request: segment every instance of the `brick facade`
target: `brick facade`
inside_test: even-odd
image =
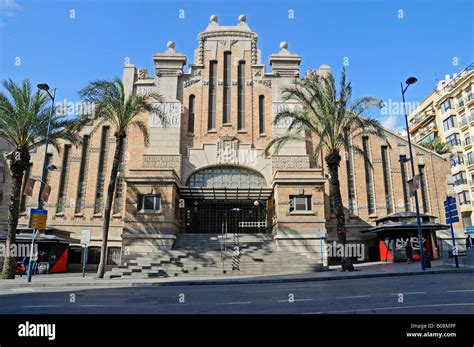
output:
[[[273,125],[273,117],[283,107],[294,107],[282,99],[281,88],[300,76],[299,64],[302,57],[290,52],[286,43],[280,44],[280,51],[270,56],[271,71],[267,73],[257,46],[258,36],[250,30],[243,18],[237,26],[220,26],[215,18],[199,36],[199,44],[188,72],[182,70],[188,58],[176,52],[174,43],[169,41],[167,50],[154,56],[155,70],[150,76],[145,69],[139,69],[132,65],[125,65],[123,80],[127,93],[155,91],[164,96],[164,109],[168,122],[165,127],[152,115],[144,114],[139,117],[148,124],[151,138],[149,146],[144,145],[139,129],[131,128],[127,135],[123,177],[124,183],[122,205],[112,218],[109,245],[122,247],[125,254],[151,252],[155,249],[171,248],[177,234],[186,231],[185,217],[187,206],[180,206],[180,189],[186,187],[189,177],[203,168],[221,167],[248,168],[261,175],[272,192],[267,201],[268,222],[279,247],[299,251],[320,260],[327,240],[335,239],[334,217],[331,213],[325,164],[313,162],[311,153],[303,142],[288,144],[277,154],[267,157],[263,151],[271,139],[286,132],[286,125]],[[375,199],[375,213],[368,214],[364,159],[359,155],[353,155],[356,208],[354,215],[346,212],[350,241],[364,241],[371,247],[375,245],[373,237],[359,232],[374,225],[375,219],[385,216],[387,212],[381,149],[387,145],[390,174],[389,180],[393,194],[394,213],[405,210],[399,159],[400,148],[407,145],[405,140],[387,130],[388,145],[377,138],[369,138],[370,156],[372,160],[371,172]],[[78,237],[82,229],[92,230],[92,246],[99,246],[101,238],[102,213],[94,214],[101,140],[101,131],[97,131],[90,137],[84,181],[85,185],[84,207],[79,213],[75,211],[81,162],[82,148],[71,147],[65,187],[66,205],[64,212],[57,213],[56,206],[58,198],[61,169],[51,172],[49,177],[52,187],[50,201],[45,205],[49,212],[49,224],[56,228],[74,231],[73,237]],[[447,160],[419,146],[415,146],[417,164],[424,164],[429,200],[429,213],[440,217],[438,221],[444,222],[442,202],[446,194],[446,176],[450,170]],[[209,82],[209,64],[210,60],[217,61],[216,110],[216,128],[208,130]],[[223,124],[223,107],[224,52],[230,52],[232,58],[230,94],[230,123]],[[238,109],[237,63],[245,60],[245,128],[237,130]],[[150,213],[138,211],[139,197],[147,194],[161,196],[161,210]],[[289,196],[302,194],[311,196],[311,208],[304,212],[289,212]],[[115,147],[113,135],[108,137],[104,187],[107,187]],[[342,195],[348,212],[348,187],[346,161],[342,160],[340,171]],[[32,175],[39,176],[43,153],[40,148],[32,157]],[[194,95],[194,132],[188,133],[190,95]],[[259,99],[264,96],[264,111],[265,133],[259,131]],[[63,162],[62,154],[53,150],[51,160],[58,166]],[[27,207],[35,207],[35,198],[28,198]],[[28,223],[26,210],[19,221],[23,224]],[[0,211],[5,212],[5,195],[0,204]],[[86,127],[83,134],[88,135],[93,127]],[[320,67],[320,73],[329,68],[325,65]]]

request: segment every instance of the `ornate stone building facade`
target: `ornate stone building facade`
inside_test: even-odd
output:
[[[186,72],[187,57],[177,52],[173,42],[169,42],[166,51],[153,56],[154,70],[150,71],[130,65],[124,67],[123,80],[127,93],[144,93],[157,92],[163,96],[164,102],[156,105],[156,112],[141,115],[150,131],[150,143],[146,147],[138,130],[132,128],[127,136],[126,153],[119,179],[111,224],[110,242],[111,253],[141,254],[160,249],[172,249],[178,236],[187,233],[221,233],[224,219],[232,219],[227,232],[271,234],[278,248],[302,253],[322,264],[327,241],[336,240],[334,217],[329,199],[327,170],[323,164],[313,162],[311,152],[304,143],[292,142],[268,157],[264,149],[272,138],[285,134],[288,124],[273,124],[273,118],[281,109],[299,107],[294,103],[284,100],[281,93],[282,88],[300,77],[300,56],[289,51],[287,43],[282,41],[279,52],[269,56],[270,72],[262,61],[257,34],[251,31],[243,15],[236,26],[220,26],[215,15],[206,28],[198,37],[198,46]],[[387,130],[388,142],[366,137],[354,139],[372,160],[368,166],[363,156],[348,152],[340,168],[342,192],[346,210],[349,242],[363,242],[366,246],[367,259],[374,258],[377,246],[374,236],[360,233],[374,225],[376,219],[391,213],[411,210],[413,206],[406,181],[411,177],[407,165],[399,162],[400,150],[408,145],[404,139]],[[91,126],[83,130],[84,145],[79,148],[67,145],[61,153],[51,152],[50,160],[59,167],[48,174],[52,189],[48,204],[50,226],[74,232],[76,238],[83,229],[92,231],[92,247],[100,247],[103,203],[114,150],[113,130],[107,126],[90,136]],[[444,220],[442,201],[446,193],[446,176],[451,169],[445,159],[419,146],[415,146],[417,168],[423,171],[423,210]],[[27,175],[39,175],[42,152],[40,148],[32,157],[32,166]],[[33,198],[24,199],[21,223],[27,223],[28,207],[36,206]],[[330,68],[323,64],[315,73],[326,73]],[[163,112],[166,122],[160,121],[157,112]]]

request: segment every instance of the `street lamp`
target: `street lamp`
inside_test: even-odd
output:
[[[410,158],[403,157],[403,159],[401,155],[401,161],[405,162],[409,160],[411,164],[412,177],[413,181],[413,186],[415,183],[415,169],[413,152],[411,142],[408,118],[405,100],[405,93],[409,86],[417,82],[417,78],[413,77],[409,77],[406,81],[406,85],[405,88],[401,82],[401,88],[403,105],[404,109],[409,152]],[[415,202],[418,235],[420,247],[420,259],[422,271],[426,269],[424,248],[423,241],[423,235],[420,216],[419,202],[418,197],[418,192],[415,186],[413,187]]]
[[[42,195],[45,185],[47,174],[47,168],[54,169],[55,165],[47,165],[48,146],[50,133],[51,123],[52,116],[54,112],[54,103],[55,99],[56,89],[53,89],[53,94],[50,93],[50,87],[45,83],[41,83],[37,85],[38,89],[46,92],[50,98],[52,102],[50,113],[48,119],[48,123],[46,135],[45,140],[45,149],[43,161],[42,173],[40,181],[41,185],[40,186],[38,197],[38,209],[43,209],[43,202]],[[32,236],[32,240],[30,254],[30,261],[28,267],[28,282],[31,282],[32,272],[32,258],[34,250],[35,240],[38,233],[38,229],[34,229]]]

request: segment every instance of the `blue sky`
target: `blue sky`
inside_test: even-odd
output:
[[[207,26],[211,14],[219,15],[219,25],[235,25],[239,14],[246,14],[249,27],[259,35],[258,45],[266,64],[271,53],[278,52],[280,41],[288,41],[290,51],[303,56],[301,72],[327,63],[338,76],[345,63],[355,96],[369,95],[386,101],[400,102],[400,82],[410,75],[416,76],[420,81],[408,91],[407,102],[419,102],[432,91],[437,81],[474,61],[474,15],[473,0],[408,1],[388,0],[366,0],[260,1],[134,0],[122,1],[62,0],[0,0],[0,79],[11,78],[17,82],[28,77],[34,84],[44,81],[57,88],[57,100],[78,101],[77,91],[94,79],[122,76],[122,68],[126,58],[139,67],[147,67],[153,72],[152,54],[166,50],[166,41],[176,41],[176,50],[188,55],[188,63],[192,62],[193,49],[198,45],[197,34]],[[372,113],[392,129],[401,130],[403,123],[403,116],[382,114]],[[180,10],[184,10],[185,19],[180,18]]]

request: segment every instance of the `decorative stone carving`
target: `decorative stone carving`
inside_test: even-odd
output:
[[[149,77],[148,73],[148,69],[144,68],[140,68],[139,70],[138,68],[138,79],[148,79]]]
[[[382,163],[382,158],[378,157],[374,157],[376,158],[372,158],[372,162],[375,163]]]
[[[253,37],[251,43],[251,50],[252,64],[256,64],[258,63],[257,46],[257,37]]]
[[[267,87],[271,88],[272,86],[271,80],[267,79],[260,79],[255,81],[258,82],[256,83],[262,84]]]
[[[278,103],[273,103],[272,108],[272,121],[274,120],[277,114],[285,110],[292,112],[298,107],[302,107],[301,106],[295,103],[284,103],[280,102]],[[288,119],[284,121],[280,121],[278,124],[274,124],[273,127],[277,129],[283,129],[288,128],[292,120]]]
[[[144,168],[171,168],[175,170],[179,174],[181,166],[181,157],[176,155],[148,155],[144,154],[143,157],[142,164]]]
[[[199,41],[203,40],[203,41],[209,38],[219,38],[227,36],[230,37],[240,37],[255,40],[255,46],[256,48],[257,37],[255,33],[228,29],[230,30],[209,31],[203,32],[200,34]]]
[[[200,69],[193,69],[192,75],[194,76],[192,77],[196,77],[200,76],[198,77],[202,76],[202,70]]]
[[[195,80],[189,80],[184,82],[184,88],[187,88],[194,84],[199,82],[201,80],[197,79],[193,79]]]
[[[158,93],[158,91],[157,87],[153,85],[154,86],[138,86],[137,89],[137,94],[147,96],[153,93]]]
[[[239,164],[239,140],[231,136],[223,136],[219,138],[216,147],[216,159],[217,163],[224,164]]]
[[[202,83],[204,85],[209,85],[209,81],[207,80],[203,80]]]
[[[272,156],[272,168],[273,172],[282,169],[303,169],[310,168],[310,161],[308,156]]]
[[[391,168],[391,172],[394,173],[401,173],[401,168]]]
[[[261,70],[255,70],[254,73],[254,77],[258,77],[261,76]]]
[[[252,86],[253,85],[253,81],[246,81],[246,85],[248,86]]]
[[[222,80],[218,80],[218,85],[224,85],[224,81]]]
[[[204,39],[202,36],[199,40],[199,64],[201,64],[201,66],[204,62]]]
[[[233,84],[234,86],[238,85],[238,81],[236,80],[232,80],[231,84],[232,82],[232,86]]]
[[[154,105],[154,110],[151,112],[149,120],[149,127],[151,128],[156,127],[160,128],[164,127],[173,128],[179,128],[181,124],[180,122],[181,120],[182,107],[181,103],[177,102],[166,102],[164,103],[158,103]],[[160,114],[162,114],[164,118],[164,125],[161,119]]]

